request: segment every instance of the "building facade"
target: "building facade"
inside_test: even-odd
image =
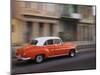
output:
[[[91,17],[93,15],[90,15],[87,17],[88,14],[93,13],[89,9],[87,10],[87,6],[68,5],[61,4],[47,3],[43,3],[27,1],[16,1],[15,4],[14,14],[15,14],[13,18],[12,19],[12,43],[15,44],[20,44],[29,42],[32,38],[44,36],[62,36],[66,42],[66,40],[70,41],[74,40],[92,40],[91,37],[96,33],[91,33],[90,37],[84,35],[88,35],[89,32],[93,32],[96,30],[92,31],[90,29],[87,33],[86,30],[87,29],[82,30],[83,28],[81,27],[90,26],[89,28],[94,28],[95,24],[94,19],[95,18]],[[91,12],[88,13],[88,10]],[[93,7],[90,7],[91,10],[92,10],[91,8]],[[85,11],[85,13],[82,12]],[[92,24],[93,27],[91,27]],[[84,11],[83,9],[84,7]],[[84,17],[85,15],[86,17]]]
[[[41,3],[32,2],[20,1],[16,1],[16,6],[15,11],[16,11],[14,19],[12,21],[12,25],[14,29],[14,31],[12,33],[12,42],[15,43],[23,43],[28,42],[33,38],[43,36],[58,36],[58,34],[57,34],[59,31],[59,23],[58,19],[60,15],[56,13],[60,11],[58,8],[59,8],[59,6],[55,4]],[[51,9],[52,7],[52,11]]]
[[[96,11],[93,9],[95,6],[91,6],[79,5],[61,5],[63,6],[62,9],[63,9],[61,17],[62,19],[61,18],[62,25],[64,28],[63,27],[63,32],[66,33],[67,38],[69,36],[70,39],[68,40],[72,40],[85,41],[95,41],[96,31],[95,33],[96,28],[95,30],[96,26],[95,21],[95,17],[96,15],[92,13]],[[67,34],[68,32],[68,36]]]
[[[91,6],[80,6],[80,11],[81,9],[80,13],[82,13],[82,19],[80,19],[78,26],[77,24],[78,36],[79,41],[80,40],[84,40],[95,41],[96,35],[96,26],[95,17],[96,15],[92,13],[96,10],[92,9],[95,7]],[[85,11],[85,12],[84,13],[84,11]]]

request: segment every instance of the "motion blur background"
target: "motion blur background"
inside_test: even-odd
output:
[[[32,38],[34,38],[44,36],[57,36],[61,37],[63,41],[95,41],[96,36],[96,32],[95,16],[96,18],[95,10],[95,6],[87,5],[79,5],[67,4],[63,4],[47,3],[43,2],[25,1],[11,0],[12,3],[11,8],[11,17],[12,23],[11,27],[12,39],[12,45],[20,45],[25,43],[29,43]]]

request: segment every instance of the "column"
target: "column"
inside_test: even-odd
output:
[[[50,35],[49,31],[50,33],[49,24],[50,23],[44,23],[43,30],[43,36],[49,36]]]
[[[59,25],[58,24],[54,24],[53,27],[53,36],[58,36],[59,29]]]

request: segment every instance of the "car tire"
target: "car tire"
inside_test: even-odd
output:
[[[75,50],[71,50],[69,53],[70,58],[71,57],[74,57],[76,55]]]
[[[42,55],[37,55],[35,59],[35,61],[37,64],[43,62],[44,58],[44,56]]]

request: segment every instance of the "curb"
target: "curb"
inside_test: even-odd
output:
[[[92,47],[96,48],[96,44],[91,44],[89,45],[80,45],[76,48],[81,49],[90,48],[94,48]]]

